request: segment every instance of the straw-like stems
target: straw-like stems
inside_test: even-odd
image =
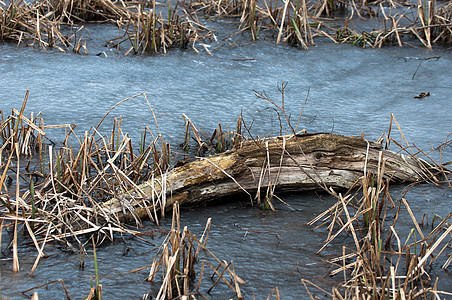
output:
[[[419,0],[415,12],[416,18],[412,20],[407,14],[386,15],[383,8],[382,12],[385,18],[384,29],[376,30],[369,32],[364,31],[359,32],[350,28],[348,22],[342,27],[336,31],[336,39],[340,42],[345,42],[354,44],[363,47],[370,47],[374,48],[396,43],[401,47],[406,43],[407,37],[416,39],[427,48],[431,49],[434,43],[441,42],[447,45],[452,43],[451,35],[452,31],[452,5],[448,4],[438,8],[436,1],[423,1]],[[402,28],[399,24],[400,20],[411,22],[406,26]],[[389,30],[385,22],[390,21]]]
[[[251,31],[251,35],[253,40],[257,40],[259,29],[258,20],[259,16],[257,10],[257,1],[255,0],[245,0],[244,5],[243,3],[244,7],[242,14],[241,21],[242,24],[246,24],[245,26]]]
[[[156,52],[165,52],[172,47],[186,48],[190,42],[194,43],[205,37],[201,32],[203,26],[183,17],[175,11],[169,10],[168,20],[164,20],[162,14],[156,12],[154,0],[151,10],[143,10],[141,4],[128,6],[123,2],[114,3],[110,0],[97,0],[91,1],[79,0],[73,1],[54,0],[29,3],[24,1],[12,2],[6,7],[0,5],[0,41],[10,40],[37,46],[44,49],[53,48],[63,52],[70,51],[88,54],[87,41],[90,37],[83,25],[76,25],[84,22],[107,21],[118,25],[125,30],[118,39],[109,41],[116,48],[125,41],[130,40],[132,46],[127,53],[133,50],[135,53],[151,51]],[[208,30],[207,36],[212,35]],[[85,35],[80,34],[84,31]]]
[[[93,252],[93,258],[95,270],[95,282],[94,295],[91,295],[91,292],[90,295],[85,299],[101,300],[102,298],[102,285],[99,284],[99,280],[98,263],[97,256],[96,247],[94,239],[94,236],[92,236]]]
[[[18,222],[19,214],[20,200],[20,184],[19,179],[20,169],[19,158],[17,160],[16,185],[16,194],[15,213],[14,228],[13,249],[13,271],[15,272],[19,272],[20,266],[19,268],[18,247],[17,241],[18,231]],[[15,144],[16,156],[19,157],[19,145],[16,141]]]
[[[187,19],[176,13],[177,5],[173,11],[169,5],[168,16],[166,20],[161,12],[157,13],[155,5],[155,0],[152,0],[152,9],[145,10],[140,3],[136,8],[137,12],[130,15],[125,21],[126,23],[125,30],[118,38],[108,41],[113,47],[117,47],[126,41],[130,42],[130,46],[125,55],[132,53],[159,52],[166,53],[168,49],[177,47],[182,48],[186,48],[191,42],[193,48],[195,43],[203,39],[211,34],[208,29],[205,36],[202,32],[205,28],[197,22],[190,19],[194,16],[189,13]]]
[[[184,143],[180,145],[185,152],[190,152],[190,141],[194,140],[197,146],[196,155],[199,156],[203,156],[207,154],[212,154],[221,153],[231,149],[239,149],[242,145],[242,141],[247,140],[242,134],[242,117],[238,116],[236,131],[230,131],[226,126],[226,132],[220,122],[210,138],[205,137],[197,128],[190,118],[184,114],[183,115],[185,126],[185,132]]]
[[[200,239],[196,238],[185,226],[182,232],[179,217],[179,204],[175,203],[173,207],[173,214],[171,231],[164,240],[156,254],[150,267],[150,272],[147,280],[152,282],[156,281],[156,276],[161,268],[163,271],[163,281],[157,294],[156,299],[169,299],[178,297],[183,298],[192,295],[198,295],[202,296],[200,289],[204,273],[204,267],[208,266],[213,270],[212,278],[218,276],[207,291],[208,294],[221,280],[231,288],[237,296],[238,299],[242,299],[242,297],[239,285],[244,283],[242,279],[236,275],[234,268],[233,262],[226,263],[220,260],[209,251],[206,245],[210,230],[211,220],[208,219],[203,235]],[[198,276],[196,267],[200,249],[208,253],[208,256],[219,264],[217,267],[207,260],[202,261],[198,282],[195,289],[194,284],[195,277]],[[227,274],[230,280],[226,279]]]
[[[53,280],[45,283],[45,284],[40,285],[29,289],[21,292],[23,294],[27,293],[36,289],[43,288],[41,287],[46,287],[54,283],[61,283],[63,289],[65,293],[65,295],[67,299],[71,299],[71,298],[65,285],[63,280],[61,279],[56,279],[58,280]]]
[[[65,34],[60,32],[65,17],[62,17],[63,12],[58,11],[46,1],[39,1],[31,3],[23,1],[12,1],[6,9],[1,4],[0,9],[0,17],[2,24],[0,29],[1,35],[0,37],[2,41],[8,40],[15,41],[29,45],[37,45],[45,50],[48,48],[55,48],[61,51],[72,51],[79,53],[82,48],[87,52],[85,41],[83,37],[77,38],[77,32],[83,29],[83,26],[79,27],[75,33]]]
[[[201,11],[210,16],[210,17],[219,18],[237,16],[241,14],[243,8],[244,2],[240,0],[203,0],[199,1],[189,1],[189,4],[184,1],[184,5],[192,10],[192,14]]]
[[[452,216],[452,212],[426,236],[422,230],[405,196],[401,197],[394,219],[389,222],[387,216],[390,211],[396,208],[389,192],[389,180],[385,178],[385,158],[381,154],[378,161],[378,174],[371,175],[364,169],[361,193],[355,192],[344,197],[340,195],[338,203],[314,220],[316,222],[321,220],[330,221],[328,238],[320,252],[338,236],[347,232],[351,234],[354,247],[343,247],[342,255],[330,261],[335,267],[330,275],[344,274],[344,280],[340,288],[333,289],[335,295],[343,299],[365,298],[392,299],[413,299],[441,294],[437,289],[426,270],[431,267],[432,263],[444,255],[444,250],[451,245],[452,241],[449,235],[452,230],[452,226],[447,222]],[[395,226],[403,207],[413,222],[413,228],[403,245],[399,237],[400,233],[396,233]],[[393,141],[388,131],[387,142]],[[401,133],[402,139],[407,143]],[[411,239],[415,240],[409,243]]]
[[[109,215],[98,209],[101,201],[112,198],[118,193],[128,193],[131,188],[136,188],[138,183],[143,182],[151,176],[160,175],[167,171],[170,165],[171,152],[169,143],[165,143],[160,133],[147,144],[142,139],[141,151],[136,151],[129,137],[122,131],[121,119],[115,119],[111,139],[107,136],[102,136],[97,129],[85,133],[82,137],[78,137],[73,130],[73,125],[50,126],[65,128],[67,133],[61,148],[46,145],[44,127],[41,117],[26,118],[23,112],[26,105],[22,105],[21,112],[14,110],[10,116],[5,118],[2,111],[2,122],[0,128],[3,143],[1,147],[0,155],[8,154],[5,159],[0,160],[2,166],[1,181],[2,193],[1,204],[12,216],[7,220],[12,220],[12,226],[19,230],[20,224],[24,223],[38,251],[38,256],[30,274],[33,274],[42,256],[45,243],[55,239],[77,250],[83,249],[83,236],[89,233],[95,234],[99,241],[114,238],[114,232],[127,232],[135,235],[135,232],[124,228],[116,215]],[[42,169],[23,177],[24,167],[29,174],[28,165],[18,161],[33,156],[39,159]],[[10,199],[6,184],[11,178],[10,173],[16,174],[16,199]],[[163,195],[157,195],[155,204],[165,201],[166,190],[162,189]],[[13,251],[15,269],[19,270],[17,251]],[[156,211],[148,216],[157,220]],[[142,195],[137,189],[136,199],[141,199]],[[149,204],[143,199],[143,206],[147,207]],[[135,218],[136,223],[140,225],[140,220]]]
[[[272,32],[278,45],[281,41],[307,49],[314,44],[314,37],[325,37],[335,42],[351,43],[363,47],[382,47],[383,45],[396,43],[400,46],[408,43],[404,37],[415,38],[427,48],[432,48],[434,43],[441,42],[447,45],[452,43],[452,5],[419,0],[415,11],[416,17],[411,19],[411,12],[388,14],[380,3],[381,14],[384,16],[383,29],[368,32],[349,28],[349,22],[355,14],[360,17],[377,15],[366,1],[320,0],[316,1],[298,0],[277,1],[235,0],[209,0],[177,2],[173,8],[168,0],[168,14],[156,10],[155,0],[151,1],[147,10],[142,3],[127,5],[123,2],[113,2],[109,0],[78,1],[53,0],[29,3],[25,1],[12,2],[7,5],[0,5],[0,40],[4,41],[8,40],[38,46],[46,51],[50,48],[65,52],[69,51],[88,54],[87,41],[91,38],[81,23],[100,20],[110,22],[119,26],[119,37],[108,42],[117,49],[125,42],[129,43],[126,53],[160,52],[165,53],[171,48],[185,48],[191,46],[197,53],[196,44],[202,45],[206,53],[212,54],[203,42],[214,36],[212,31],[203,25],[198,19],[197,14],[201,11],[205,14],[216,18],[241,16],[237,33],[249,30],[252,40],[256,40],[261,30]],[[344,25],[327,24],[332,20],[324,20],[322,16],[332,16],[338,10],[347,11],[348,15]],[[400,24],[401,19],[411,22],[403,28]],[[390,6],[395,7],[394,1],[389,0]]]

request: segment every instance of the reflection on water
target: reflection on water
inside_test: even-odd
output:
[[[388,128],[391,112],[395,116],[408,140],[427,150],[442,143],[451,131],[452,117],[451,89],[452,55],[449,50],[434,50],[401,48],[361,49],[346,45],[320,44],[307,51],[262,41],[247,46],[214,51],[212,56],[177,50],[166,55],[124,57],[93,42],[91,53],[106,51],[108,56],[60,54],[46,54],[34,49],[0,43],[0,109],[7,113],[13,108],[19,108],[26,90],[31,90],[26,111],[42,112],[47,125],[54,124],[76,123],[78,132],[82,132],[96,125],[114,104],[135,94],[145,93],[156,113],[163,135],[174,143],[181,143],[183,136],[183,113],[189,116],[200,129],[209,133],[220,122],[234,126],[237,116],[242,113],[257,135],[279,134],[279,121],[272,105],[255,97],[253,90],[266,92],[276,102],[281,101],[277,86],[288,81],[285,99],[286,108],[295,124],[303,104],[308,97],[299,126],[310,131],[335,132],[348,135],[359,135],[362,130],[367,138],[376,139]],[[328,266],[321,259],[337,253],[334,245],[326,249],[322,256],[315,255],[326,235],[323,230],[313,230],[305,224],[333,203],[327,195],[320,199],[314,194],[285,196],[295,210],[278,203],[277,212],[265,211],[235,203],[184,210],[181,223],[195,233],[201,233],[208,217],[213,217],[212,233],[208,244],[217,257],[234,261],[237,273],[248,283],[243,287],[246,298],[265,298],[275,286],[279,287],[282,299],[300,299],[307,296],[300,278],[311,279],[326,289],[338,279],[327,277]],[[42,259],[34,277],[27,276],[36,256],[35,248],[25,245],[20,247],[21,272],[13,275],[10,261],[1,261],[1,295],[17,299],[27,298],[18,292],[62,277],[72,297],[79,298],[87,295],[94,275],[91,253],[87,258],[85,270],[78,270],[79,255],[64,252],[55,245],[46,246],[48,258]],[[143,281],[147,272],[131,273],[127,272],[151,263],[155,249],[163,237],[164,233],[156,235],[150,244],[128,239],[105,246],[98,250],[101,279],[106,300],[115,297],[137,299],[156,288]],[[412,208],[421,219],[423,214],[437,212],[444,216],[449,212],[452,201],[450,190],[425,186],[407,194]],[[120,105],[112,112],[111,117],[123,116],[122,126],[136,140],[142,126],[153,126],[153,117],[144,97],[137,97]],[[61,299],[65,295],[60,285],[53,284],[49,289],[41,288],[38,293],[45,299]],[[102,31],[94,31],[106,40],[111,28],[102,24]],[[230,296],[228,291],[219,287],[214,293],[220,299]],[[413,98],[421,92],[430,92],[431,96],[423,99]],[[443,160],[452,160],[452,150],[447,148]],[[56,130],[49,134],[58,140],[62,133]],[[442,56],[439,60],[422,60],[433,56]],[[108,119],[103,130],[108,130],[112,119]],[[5,234],[2,249],[9,242]],[[443,278],[450,280],[450,276],[440,273]],[[162,226],[168,228],[168,218]],[[156,228],[150,222],[146,228]]]

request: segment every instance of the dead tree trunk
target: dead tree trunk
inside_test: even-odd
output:
[[[259,199],[261,193],[272,193],[275,189],[280,192],[313,190],[348,189],[359,183],[366,171],[377,175],[379,166],[384,165],[385,176],[395,182],[412,182],[430,178],[435,167],[422,160],[383,149],[381,145],[361,138],[322,133],[318,134],[294,136],[285,136],[269,139],[249,142],[239,149],[200,159],[176,168],[162,176],[151,179],[130,191],[102,204],[101,208],[104,212],[117,217],[122,220],[137,217],[157,218],[157,211],[163,213],[177,201],[182,205],[199,203],[221,197],[242,193],[253,199]]]

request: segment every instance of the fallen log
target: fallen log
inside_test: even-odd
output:
[[[126,193],[117,196],[101,205],[102,212],[115,216],[121,220],[139,217],[157,218],[157,209],[163,213],[177,201],[182,205],[201,203],[205,201],[242,193],[253,199],[259,198],[262,192],[277,190],[281,192],[315,190],[348,189],[359,183],[359,179],[367,172],[377,174],[380,166],[384,165],[384,177],[396,182],[411,182],[425,180],[434,173],[436,168],[423,160],[383,149],[382,145],[359,137],[349,137],[336,134],[320,134],[282,136],[269,139],[248,142],[240,148],[209,157],[204,157],[176,168],[161,176],[153,178]]]

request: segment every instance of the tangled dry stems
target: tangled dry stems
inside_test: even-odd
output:
[[[118,193],[126,192],[137,183],[168,170],[170,159],[169,144],[163,141],[161,135],[154,136],[149,128],[145,128],[138,151],[134,150],[131,140],[121,129],[121,119],[115,119],[110,136],[103,136],[98,132],[99,126],[79,137],[74,132],[75,125],[70,124],[57,126],[66,129],[66,136],[60,147],[54,147],[53,142],[47,138],[45,131],[56,126],[45,126],[40,115],[25,117],[23,113],[27,100],[26,96],[21,112],[14,110],[10,116],[6,117],[2,114],[0,133],[3,142],[0,152],[0,161],[2,165],[1,184],[2,190],[1,199],[3,209],[7,209],[1,219],[8,220],[23,218],[30,235],[34,237],[41,236],[37,243],[57,240],[75,249],[80,249],[88,241],[78,237],[93,234],[98,237],[97,243],[106,238],[113,238],[113,232],[131,232],[112,216],[101,214],[97,208],[99,203],[114,196]],[[9,191],[13,181],[17,191]],[[11,226],[6,223],[2,226]]]
[[[452,31],[451,6],[450,2],[445,4],[434,1],[419,1],[412,5],[413,9],[402,13],[396,8],[407,3],[400,4],[395,1],[378,1],[371,3],[367,1],[333,1],[329,0],[319,1],[300,0],[296,1],[289,0],[281,2],[245,0],[241,5],[235,1],[206,1],[190,2],[191,7],[196,10],[201,10],[215,18],[240,16],[240,29],[250,31],[253,41],[257,39],[260,31],[270,32],[276,39],[277,44],[284,41],[292,45],[307,49],[314,44],[314,39],[325,38],[329,39],[336,43],[350,43],[364,47],[381,47],[385,45],[397,44],[401,46],[408,43],[413,37],[418,40],[426,47],[431,48],[434,43],[440,42],[447,45],[451,43],[450,37]],[[382,29],[369,32],[357,29],[353,29],[350,23],[354,16],[361,18],[383,17]],[[348,14],[343,25],[335,24],[334,15],[339,12],[344,12]],[[401,20],[407,21],[408,25],[400,26]],[[388,5],[392,10],[387,10]]]
[[[313,45],[317,39],[328,39],[336,43],[350,43],[363,47],[381,47],[385,45],[412,45],[413,38],[429,49],[436,43],[450,45],[452,41],[452,3],[418,0],[411,8],[403,12],[398,8],[401,4],[391,0],[380,2],[329,0],[288,0],[283,2],[262,0],[224,0],[180,1],[173,6],[168,0],[168,12],[156,6],[155,0],[148,3],[131,3],[122,1],[102,0],[89,1],[83,0],[72,1],[62,0],[28,2],[22,0],[0,3],[0,40],[41,47],[45,50],[51,48],[65,52],[69,51],[88,54],[87,43],[91,38],[83,24],[87,22],[108,22],[119,26],[119,36],[108,41],[110,47],[126,46],[126,53],[166,52],[171,48],[191,48],[198,52],[197,45],[201,45],[206,52],[212,54],[204,43],[216,39],[215,33],[199,21],[199,15],[203,14],[211,19],[220,18],[238,18],[238,33],[248,31],[254,41],[265,32],[273,36],[278,44],[282,41],[306,49]],[[355,29],[350,22],[355,16],[362,18],[382,17],[381,29],[369,31]],[[345,22],[337,25],[333,15],[339,12],[347,12]]]
[[[166,52],[168,48],[175,47],[186,48],[190,42],[194,44],[204,38],[208,38],[210,33],[205,35],[202,28],[188,16],[184,17],[176,13],[169,12],[169,16],[165,19],[161,12],[156,12],[155,1],[153,1],[150,9],[139,4],[135,5],[128,4],[123,1],[114,2],[109,0],[83,1],[85,0],[69,1],[64,0],[27,2],[22,0],[17,2],[11,1],[8,5],[0,2],[0,41],[15,41],[19,44],[24,43],[29,46],[36,46],[41,47],[45,50],[52,48],[65,52],[69,51],[88,54],[87,42],[91,39],[83,24],[89,22],[108,22],[117,25],[120,29],[120,36],[109,41],[112,47],[118,47],[127,40],[128,44],[127,52]]]
[[[210,277],[212,284],[207,290],[208,293],[221,282],[225,284],[231,289],[238,299],[242,299],[242,294],[240,289],[240,285],[246,283],[235,273],[233,261],[227,262],[216,257],[206,246],[209,236],[211,224],[211,219],[207,219],[205,230],[199,239],[185,226],[181,231],[179,206],[176,202],[173,207],[172,226],[170,231],[159,248],[151,264],[131,272],[136,272],[149,268],[149,274],[146,280],[150,282],[161,281],[159,292],[155,298],[160,300],[189,297],[194,299],[201,298],[206,298],[202,293],[200,289],[202,282],[210,267],[212,274]],[[161,279],[157,274],[162,270]],[[200,263],[200,256],[204,256]]]
[[[147,127],[143,133],[138,153],[134,148],[130,139],[121,129],[121,119],[115,119],[110,135],[102,136],[99,131],[101,125],[108,113],[97,126],[80,137],[75,134],[75,124],[45,126],[41,115],[32,113],[26,117],[24,113],[28,98],[28,91],[20,111],[13,110],[10,116],[5,116],[1,111],[0,136],[2,143],[0,150],[0,163],[3,171],[0,179],[1,195],[0,237],[3,232],[11,232],[14,236],[12,244],[14,270],[19,272],[18,245],[17,237],[20,230],[30,237],[36,247],[38,255],[29,275],[34,274],[47,242],[56,241],[83,254],[88,243],[92,241],[94,247],[106,240],[113,240],[115,233],[139,234],[139,231],[132,230],[113,215],[108,215],[97,209],[102,201],[127,192],[138,183],[166,172],[170,166],[170,145],[164,142],[160,133],[156,137]],[[200,287],[205,267],[213,270],[212,277],[218,278],[209,290],[215,287],[221,279],[229,287],[241,298],[240,285],[244,281],[235,274],[233,262],[225,263],[217,258],[206,247],[210,225],[209,221],[204,235],[199,240],[186,228],[181,232],[179,218],[179,207],[175,204],[173,215],[173,226],[152,264],[148,281],[154,281],[159,270],[164,269],[163,282],[157,299],[173,298],[177,295],[201,295]],[[47,136],[45,130],[59,128],[66,130],[65,139],[58,148]],[[195,263],[201,250],[205,251],[214,261],[203,259],[195,293],[192,290],[199,270],[195,270]],[[91,291],[87,299],[98,299],[102,286],[98,284]],[[213,136],[211,142],[218,136],[218,143],[225,143],[225,137],[221,130]],[[59,279],[67,296],[68,292],[63,281]],[[158,216],[150,214],[150,218],[158,222]],[[52,283],[28,289],[25,293]],[[152,136],[151,141],[147,144],[148,136]],[[137,218],[135,222],[139,225],[141,221]],[[223,148],[211,149],[217,151]],[[210,143],[211,148],[216,144]],[[196,129],[192,123],[191,128]]]
[[[450,220],[452,212],[445,216],[434,215],[432,221],[430,229],[428,231],[428,220],[418,221],[407,200],[407,193],[415,184],[407,187],[396,202],[390,193],[389,179],[383,179],[385,172],[385,158],[381,156],[379,162],[379,170],[377,175],[365,174],[361,180],[362,186],[358,191],[349,192],[345,195],[337,194],[338,202],[309,223],[313,225],[320,222],[316,228],[327,226],[328,235],[325,243],[317,253],[321,253],[337,236],[346,235],[350,237],[352,246],[343,245],[338,257],[328,261],[332,265],[331,276],[343,277],[343,282],[338,286],[333,287],[331,292],[325,292],[333,299],[438,299],[452,295],[449,291],[438,290],[438,278],[433,278],[429,273],[434,270],[432,264],[439,261],[443,261],[442,268],[447,269],[452,261],[452,255],[445,249],[452,249],[452,224]],[[412,222],[412,228],[410,232],[397,232],[395,228],[399,219],[402,214],[408,215]],[[450,186],[449,171],[443,169],[445,181]],[[308,285],[318,287],[308,280],[302,279],[304,285],[309,292]],[[435,227],[435,220],[441,221]],[[450,145],[450,140],[445,142]]]

